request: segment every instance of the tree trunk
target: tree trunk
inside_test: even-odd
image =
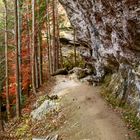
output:
[[[37,48],[35,48],[35,84],[36,88],[39,88],[39,78],[38,77],[39,73],[38,60],[38,55]],[[35,44],[36,44],[36,43],[35,42]]]
[[[47,30],[48,28],[47,33],[48,39],[47,37],[48,41],[47,39],[48,43],[48,53],[49,61],[48,59],[49,62],[50,74],[54,73],[53,72],[53,59],[52,54],[53,50],[51,42],[52,38],[51,37],[51,31],[50,18],[49,8],[50,4],[49,5],[49,0],[47,0],[46,4],[47,2],[47,24],[48,22],[47,27],[48,27]]]
[[[42,41],[41,32],[39,29],[38,38],[38,57],[39,61],[38,59],[39,71],[39,85],[42,85],[42,81],[43,83],[42,78],[43,75],[42,70],[43,69],[42,66],[43,66],[42,63]]]
[[[56,10],[55,5],[55,0],[52,0],[52,4],[53,16],[53,74],[56,70],[56,37],[55,39],[56,35],[56,21],[55,8]]]
[[[28,51],[28,61],[30,68],[30,73],[32,71],[32,67],[31,60],[32,56],[31,58],[31,50],[32,46],[31,42],[32,44],[31,38],[32,40],[30,27],[29,22],[30,24],[29,13],[30,13],[29,10],[29,5],[27,5],[27,14],[28,12],[27,17],[27,30],[28,34],[27,32],[28,36],[28,42],[27,40]],[[30,77],[30,85],[31,83],[31,75]],[[28,97],[29,95],[29,89],[28,91]]]
[[[1,97],[1,93],[0,94],[0,131],[4,131],[3,122],[2,114],[1,110],[2,102]],[[1,90],[0,88],[0,93],[1,91]]]
[[[51,57],[50,50],[50,40],[49,42],[50,38],[49,29],[50,31],[49,27],[50,29],[49,25],[50,27],[49,23],[50,25],[49,21],[50,23],[49,18],[49,2],[50,1],[46,0],[46,15],[47,13],[46,22],[46,28],[47,32],[46,30],[47,34],[47,47],[48,61],[49,75],[51,74],[51,61],[50,63],[51,60],[50,55]]]
[[[35,0],[32,0],[32,89],[34,94],[36,94],[35,79]]]
[[[75,45],[76,37],[76,33],[74,28],[74,64],[76,67],[76,43]]]
[[[43,76],[42,69],[42,41],[41,30],[40,19],[39,21],[40,17],[40,9],[41,11],[40,6],[40,0],[38,2],[39,9],[38,14],[38,29],[39,27],[38,34],[38,57],[39,71],[39,84],[42,85],[42,74]]]
[[[56,39],[57,43],[56,50],[56,69],[57,71],[60,67],[60,62],[59,64],[60,60],[60,53],[59,52],[60,48],[59,50],[60,46],[59,35],[59,21],[58,8],[58,1],[56,0]]]
[[[20,22],[21,18],[20,14],[21,16],[20,11],[20,0],[17,0],[17,10],[18,22],[17,20],[18,24],[18,55],[19,69],[19,90],[20,100],[20,104],[22,101],[22,80],[21,65],[21,20]]]
[[[7,112],[7,116],[9,120],[10,116],[10,110],[9,95],[9,81],[8,66],[8,31],[7,33],[8,27],[7,28],[8,24],[8,20],[7,17],[8,19],[7,14],[7,1],[5,0],[3,0],[5,7],[5,73],[6,87],[6,104],[7,108],[6,106]]]
[[[19,29],[18,24],[18,17],[17,4],[17,0],[15,0],[15,38],[16,52],[16,114],[18,118],[19,118],[21,114],[21,112],[20,108],[21,110],[20,105],[20,93],[19,95],[20,91],[20,87],[19,84],[20,86],[19,71],[19,55],[18,57],[19,52],[18,39],[18,27]]]

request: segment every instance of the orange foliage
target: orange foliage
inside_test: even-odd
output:
[[[21,37],[21,66],[20,71],[22,82],[22,93],[27,93],[25,92],[29,90],[29,86],[31,83],[31,78],[30,80],[31,75],[30,52],[29,43],[30,45],[29,39],[29,35],[27,34],[28,30],[27,25],[27,17],[26,13],[24,17],[23,15],[22,31],[23,29]],[[12,51],[8,53],[9,63],[9,92],[10,104],[15,104],[16,102],[16,72],[15,55],[15,51]],[[3,90],[2,96],[5,100],[6,96],[6,89],[4,85]],[[14,44],[13,42],[12,44]],[[29,16],[30,18],[30,15]]]

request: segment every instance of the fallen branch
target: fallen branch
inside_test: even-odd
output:
[[[63,75],[67,75],[68,73],[67,69],[65,68],[61,69],[59,69],[50,76]]]

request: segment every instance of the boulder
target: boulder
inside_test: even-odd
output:
[[[81,79],[80,81],[83,83],[85,83],[89,85],[93,85],[93,83],[94,81],[92,76],[90,75],[88,76],[87,76]]]
[[[59,109],[58,108],[58,103],[53,100],[45,100],[40,106],[31,112],[31,117],[33,121],[42,120],[47,114],[48,113],[51,111]]]
[[[92,70],[90,69],[86,69],[88,68],[83,69],[78,67],[74,67],[73,69],[69,71],[69,74],[75,73],[78,79],[80,79],[86,77],[88,75],[92,74]]]

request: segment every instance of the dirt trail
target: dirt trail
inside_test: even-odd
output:
[[[135,140],[135,137],[131,138],[128,134],[129,133],[124,123],[117,114],[110,109],[106,103],[102,98],[99,93],[100,93],[99,87],[95,87],[86,85],[73,80],[69,80],[68,78],[62,76],[58,76],[57,79],[57,83],[53,91],[53,93],[58,95],[61,99],[63,110],[63,111],[66,115],[66,121],[62,127],[54,133],[61,135],[63,140],[132,140],[130,139]]]

